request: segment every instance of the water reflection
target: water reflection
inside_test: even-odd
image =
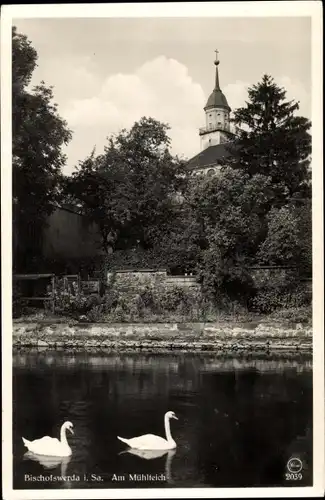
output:
[[[97,354],[74,351],[68,353],[64,351],[41,351],[37,349],[31,349],[27,351],[15,352],[13,359],[13,366],[19,368],[33,368],[36,363],[45,369],[49,367],[53,368],[72,366],[85,366],[95,369],[104,367],[132,371],[151,371],[154,362],[156,373],[166,371],[181,375],[184,368],[202,371],[222,371],[245,370],[252,368],[262,372],[271,370],[282,371],[292,368],[299,370],[312,369],[312,355],[292,352],[286,355],[280,354],[261,354],[257,357],[253,355],[237,355],[218,353],[182,353],[176,354],[172,352],[162,354],[140,353],[107,354],[103,351]]]
[[[304,474],[299,486],[308,486],[312,480],[312,375],[310,358],[296,356],[289,359],[265,357],[258,359],[225,357],[209,354],[137,354],[127,353],[99,355],[81,353],[25,352],[14,355],[13,384],[13,414],[14,488],[100,488],[169,487],[213,487],[292,486],[285,478],[286,464],[291,456],[301,457],[304,464]],[[37,476],[49,468],[43,460],[25,460],[21,436],[26,434],[34,438],[46,435],[57,435],[61,424],[68,419],[74,424],[75,434],[68,439],[73,453],[69,463],[47,463],[58,469],[57,475],[66,475],[75,479],[53,483],[29,482],[24,479],[27,474]],[[157,455],[156,451],[142,452],[127,450],[121,453],[121,444],[116,437],[126,432],[131,436],[143,435],[149,427],[152,434],[163,435],[162,415],[172,408],[180,419],[173,428],[173,437],[177,444],[177,450]],[[112,480],[113,475],[127,478],[129,474],[166,474],[166,483],[135,483],[126,479],[123,484]]]
[[[165,469],[165,475],[167,483],[171,484],[173,482],[172,478],[171,467],[173,458],[177,450],[139,450],[130,448],[122,452],[118,455],[130,454],[146,460],[152,460],[166,456]]]
[[[67,475],[67,467],[71,459],[71,456],[67,457],[55,457],[43,455],[39,455],[29,451],[24,454],[23,460],[32,460],[37,462],[45,469],[54,469],[60,466],[60,474],[63,476]]]
[[[56,478],[51,480],[53,484],[58,484],[61,486],[68,488],[72,488],[73,476],[69,475],[68,466],[71,460],[71,456],[67,457],[55,457],[43,455],[39,455],[29,451],[23,455],[23,460],[30,460],[35,462],[41,466],[40,471],[40,476],[48,478],[54,477]],[[52,473],[52,475],[45,474],[49,469]]]

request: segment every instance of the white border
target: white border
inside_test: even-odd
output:
[[[242,1],[243,2],[173,3],[49,5],[25,5],[3,6],[1,20],[1,174],[2,270],[2,355],[3,463],[3,496],[4,500],[45,499],[129,498],[204,498],[309,497],[323,496],[324,490],[324,336],[323,322],[324,318],[323,257],[323,207],[322,188],[323,184],[322,145],[323,132],[322,109],[322,43],[323,39],[322,22],[322,3],[318,1],[260,1],[256,2]],[[314,487],[266,488],[218,488],[126,489],[117,489],[29,490],[12,490],[12,346],[11,287],[12,283],[11,268],[12,215],[11,162],[11,37],[12,19],[24,18],[117,17],[214,17],[296,17],[309,16],[312,20],[312,95],[313,197],[313,327],[314,331],[313,344],[314,349],[313,386],[314,417],[313,421],[314,479]]]

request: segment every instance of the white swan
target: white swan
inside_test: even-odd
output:
[[[73,453],[67,441],[66,434],[66,430],[69,430],[74,435],[72,422],[66,422],[61,426],[60,436],[60,440],[46,436],[42,438],[31,441],[28,440],[23,437],[22,438],[24,445],[33,453],[39,455],[62,457],[70,456]]]
[[[178,420],[174,412],[168,411],[165,415],[164,420],[166,439],[152,434],[148,434],[129,439],[127,439],[117,436],[119,440],[127,444],[130,448],[134,448],[140,450],[168,450],[176,448],[176,442],[172,438],[170,430],[170,419],[174,419]]]

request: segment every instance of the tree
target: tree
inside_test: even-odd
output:
[[[102,245],[105,252],[140,247],[144,249],[152,248],[159,243],[161,235],[173,217],[175,206],[175,199],[184,182],[183,171],[183,162],[169,153],[170,140],[167,135],[168,126],[153,119],[144,117],[129,130],[123,130],[118,134],[109,138],[104,154],[96,156],[94,151],[86,160],[80,163],[79,170],[67,179],[65,192],[69,198],[82,206],[84,211],[99,227],[102,237]]]
[[[304,198],[309,197],[311,191],[309,170],[311,149],[311,138],[309,132],[311,125],[309,120],[294,113],[299,110],[299,103],[292,101],[285,101],[286,91],[278,86],[270,76],[264,75],[261,82],[248,89],[248,100],[245,107],[240,108],[235,111],[233,121],[239,129],[238,137],[229,147],[231,155],[230,163],[233,168],[238,168],[251,175],[260,174],[271,177],[274,195],[273,204],[280,206],[287,203],[293,195]]]
[[[203,179],[196,184],[191,194],[191,203],[195,210],[197,219],[201,220],[208,245],[215,241],[224,255],[245,255],[249,258],[254,258],[261,236],[264,220],[260,215],[264,215],[265,207],[269,201],[272,186],[270,178],[259,174],[252,177],[245,173],[228,167],[220,174],[210,178]]]
[[[37,62],[37,53],[25,35],[20,34],[13,27],[12,36],[12,111],[13,137],[12,149],[13,175],[13,223],[14,245],[14,269],[19,270],[28,270],[33,268],[34,263],[41,255],[42,232],[48,215],[53,211],[60,192],[61,170],[65,162],[65,156],[62,152],[62,145],[68,143],[71,138],[71,134],[65,121],[59,116],[57,106],[53,102],[53,94],[52,87],[47,87],[43,81],[32,89],[28,88]]]
[[[257,254],[257,260],[263,264],[279,266],[292,266],[296,267],[305,274],[311,273],[312,259],[312,238],[311,203],[307,202],[299,207],[292,204],[279,208],[281,209],[273,208],[268,215],[268,230],[266,238],[261,245]]]
[[[264,214],[270,199],[272,187],[271,179],[258,173],[252,177],[240,170],[236,170],[229,167],[214,177],[193,178],[185,195],[185,204],[191,208],[191,215],[193,219],[190,227],[192,231],[189,240],[194,243],[201,250],[197,252],[197,271],[201,279],[205,291],[219,300],[223,294],[234,295],[248,292],[249,273],[246,268],[255,261],[256,252],[263,238],[265,231]]]

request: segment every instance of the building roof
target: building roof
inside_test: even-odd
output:
[[[220,87],[218,68],[219,64],[218,55],[218,51],[216,51],[216,59],[214,63],[216,67],[215,80],[215,86],[213,91],[210,95],[207,102],[205,107],[204,108],[205,111],[209,109],[216,108],[223,108],[229,111],[230,113],[231,109],[228,104],[227,100]]]
[[[230,153],[226,147],[228,143],[224,143],[210,146],[202,151],[191,159],[190,159],[186,167],[190,170],[193,170],[197,168],[203,168],[214,165],[221,162],[219,161],[223,159],[230,156]]]
[[[221,92],[220,88],[215,88],[209,97],[205,107],[204,106],[204,110],[217,107],[227,109],[230,113],[231,109],[229,105],[226,98],[222,91]]]

